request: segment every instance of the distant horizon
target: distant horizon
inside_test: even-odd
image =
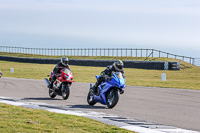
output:
[[[0,22],[0,45],[13,46],[42,47],[46,48],[51,47],[81,48],[100,47],[106,48],[110,47],[143,48],[156,49],[174,54],[192,57],[200,57],[199,50],[200,52],[200,0],[154,0],[150,1],[146,0],[109,0],[111,1],[101,0],[50,0],[0,0],[0,18],[2,18]]]
[[[180,48],[177,47],[173,48],[166,46],[163,45],[157,46],[142,45],[138,44],[127,45],[122,42],[117,42],[101,40],[97,40],[88,38],[68,37],[53,36],[41,35],[18,34],[13,34],[5,35],[5,38],[3,34],[3,33],[0,32],[0,36],[3,38],[0,41],[0,46],[20,47],[35,48],[84,48],[127,48],[150,49],[154,49],[173,54],[190,57],[196,58],[200,58],[198,49],[193,48],[189,49],[180,47]]]

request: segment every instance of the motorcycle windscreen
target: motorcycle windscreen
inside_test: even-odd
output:
[[[68,75],[72,72],[68,69],[62,69],[62,71],[66,74]]]
[[[120,80],[123,79],[122,73],[120,72],[115,72],[116,75]]]
[[[125,79],[123,77],[121,72],[115,72],[115,74],[119,79],[121,84],[124,84],[125,83]]]

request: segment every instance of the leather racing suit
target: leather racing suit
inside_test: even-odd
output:
[[[100,75],[101,75],[97,80],[97,81],[93,87],[94,88],[92,88],[95,94],[97,92],[97,88],[103,81],[104,83],[106,79],[110,79],[112,75],[113,70],[114,72],[118,72],[113,65],[111,65],[107,66],[107,68],[103,71],[102,71]],[[125,78],[124,71],[124,70],[123,68],[120,72],[122,73],[123,78]]]

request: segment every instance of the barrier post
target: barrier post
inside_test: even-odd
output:
[[[162,81],[166,81],[166,73],[162,73],[161,75],[161,79]]]

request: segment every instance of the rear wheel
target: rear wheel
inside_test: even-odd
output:
[[[68,85],[63,85],[65,86],[61,86],[63,87],[62,90],[62,97],[64,100],[68,99],[70,93],[70,89],[69,89]]]
[[[51,88],[49,88],[49,95],[51,98],[55,98],[56,96],[56,95],[53,89]]]
[[[119,98],[119,94],[117,89],[110,89],[112,90],[108,91],[106,98],[107,102],[107,107],[109,108],[113,108],[115,105],[116,107],[116,105],[118,102]]]
[[[88,92],[87,101],[89,105],[95,105],[96,103],[94,99],[94,94],[90,91]]]

